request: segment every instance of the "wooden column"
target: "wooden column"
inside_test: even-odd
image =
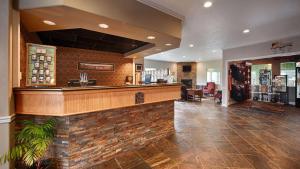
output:
[[[13,0],[2,0],[0,7],[0,18],[1,22],[0,27],[0,36],[1,34],[0,43],[0,90],[0,131],[1,135],[0,150],[0,155],[8,151],[10,146],[13,142],[14,133],[14,126],[13,122],[14,116],[14,108],[12,88],[13,84],[13,80],[14,72],[19,72],[18,61],[19,63],[18,56],[13,60],[13,55],[17,56],[19,47],[18,40],[18,28],[15,27],[19,24],[19,15],[18,11],[14,11],[12,7]],[[3,165],[0,165],[0,169],[4,169],[13,168],[13,164],[7,164]],[[15,86],[18,86],[18,77],[17,75]],[[12,68],[14,64],[14,69]]]

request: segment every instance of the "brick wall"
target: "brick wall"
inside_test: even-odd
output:
[[[197,64],[194,62],[179,62],[181,63],[177,63],[177,81],[180,83],[182,79],[192,79],[193,87],[197,86],[196,85],[196,80],[197,68]],[[191,72],[183,72],[183,66],[185,65],[191,65],[192,67]]]
[[[116,85],[123,85],[127,76],[133,76],[133,60],[131,59],[124,58],[121,54],[105,52],[89,50],[72,48],[62,47],[57,47],[57,63],[56,67],[57,71],[57,86],[66,86],[69,79],[79,79],[80,72],[84,72],[88,73],[88,79],[97,79],[97,85],[109,85],[107,86]],[[104,72],[92,70],[78,70],[78,62],[85,62],[108,63],[113,63],[115,66],[115,72]]]
[[[55,117],[58,122],[56,129],[56,135],[53,146],[52,146],[47,156],[56,158],[58,162],[58,168],[72,169],[83,168],[87,168],[97,164],[111,159],[122,153],[139,149],[151,143],[159,141],[161,139],[174,133],[174,101],[167,101],[165,102],[141,105],[118,109],[97,112],[61,117]],[[40,123],[51,117],[44,116],[16,115],[16,128],[21,129],[21,120],[30,119]]]
[[[97,85],[109,85],[107,86],[123,85],[125,81],[126,76],[133,76],[133,60],[124,58],[121,54],[89,50],[72,48],[62,47],[57,47],[57,54],[56,61],[57,59],[56,72],[56,76],[57,86],[66,86],[69,79],[79,79],[80,72],[84,72],[88,73],[89,79],[97,79]],[[31,33],[26,30],[23,25],[21,26],[20,51],[20,70],[22,73],[21,85],[23,88],[26,84],[26,61],[27,57],[26,48],[26,43],[33,43],[42,44],[38,37],[35,33]],[[77,68],[79,62],[88,62],[107,63],[111,63],[115,64],[115,72],[105,72],[90,70],[79,71]]]

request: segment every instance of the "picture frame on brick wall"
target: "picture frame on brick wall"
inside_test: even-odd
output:
[[[135,64],[135,71],[138,72],[142,72],[143,70],[143,64]]]
[[[111,63],[100,63],[84,62],[79,62],[78,65],[78,70],[94,70],[98,71],[111,72],[115,71],[115,65]]]

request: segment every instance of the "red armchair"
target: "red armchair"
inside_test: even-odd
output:
[[[209,96],[213,95],[212,96],[215,94],[215,83],[213,82],[208,82],[206,87],[203,88],[203,93],[206,95],[211,95]]]

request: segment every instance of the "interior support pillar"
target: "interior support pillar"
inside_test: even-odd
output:
[[[13,36],[18,36],[15,31],[18,31],[18,29],[14,29],[15,25],[19,25],[19,20],[16,20],[15,24],[13,24],[13,18],[18,18],[20,14],[16,11],[13,11],[13,6],[12,4],[13,0],[2,0],[0,7],[0,18],[1,22],[0,27],[0,36],[1,34],[0,43],[0,89],[0,135],[1,139],[0,144],[0,155],[1,155],[8,151],[13,142],[14,134],[14,111],[13,94],[12,90],[13,86],[13,77],[16,72],[19,72],[18,67],[19,62],[18,58],[12,59],[14,54],[18,55],[19,51],[18,50],[19,46],[18,41],[18,37],[14,40]],[[13,168],[13,164],[7,164],[3,165],[0,165],[0,169],[4,169]],[[15,62],[15,70],[13,70],[13,62]],[[15,81],[16,82],[15,86],[18,86],[17,78]]]

